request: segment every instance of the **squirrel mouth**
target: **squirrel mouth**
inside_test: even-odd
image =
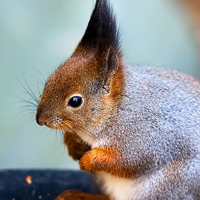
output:
[[[65,130],[68,126],[68,128],[72,128],[68,125],[66,125],[66,124],[61,117],[57,115],[54,115],[49,117],[45,116],[38,117],[37,122],[38,124],[42,126],[43,125],[47,126],[48,128],[60,130]]]

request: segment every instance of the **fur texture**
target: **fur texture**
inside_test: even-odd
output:
[[[65,137],[64,141],[68,148],[69,153],[75,160],[79,160],[80,168],[89,172],[98,173],[98,179],[103,190],[112,200],[159,199],[200,199],[200,97],[200,83],[190,76],[171,70],[148,67],[133,67],[123,64],[119,41],[119,32],[116,27],[115,19],[110,6],[106,0],[97,0],[93,13],[85,33],[74,53],[69,60],[56,70],[48,80],[38,105],[36,119],[38,124],[65,131]],[[82,99],[80,106],[76,107],[69,105],[72,98],[77,96]]]
[[[128,193],[127,199],[200,199],[200,162],[199,158],[200,142],[200,83],[191,77],[171,70],[151,68],[126,66],[126,76],[125,93],[118,108],[118,115],[116,120],[112,120],[112,126],[105,126],[105,129],[100,133],[99,137],[104,138],[105,145],[115,144],[122,157],[121,161],[121,165],[131,168],[134,172],[132,181],[127,181],[127,187],[133,186],[132,192]],[[111,192],[112,199],[118,199],[117,196],[123,193],[121,183],[124,179],[109,178],[103,175],[104,188],[108,193]],[[115,187],[119,189],[114,191],[113,184],[106,184],[114,179]],[[142,192],[136,195],[135,190]],[[144,188],[141,191],[141,183]],[[120,194],[115,193],[120,190]]]

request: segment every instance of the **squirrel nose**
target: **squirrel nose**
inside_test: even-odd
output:
[[[37,112],[36,117],[36,122],[41,126],[46,125],[47,121],[47,115],[46,114],[41,112]]]

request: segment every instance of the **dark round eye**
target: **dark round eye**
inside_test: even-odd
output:
[[[68,105],[71,107],[76,108],[80,106],[81,106],[83,101],[82,102],[82,97],[78,96],[75,96],[73,97],[69,100]]]

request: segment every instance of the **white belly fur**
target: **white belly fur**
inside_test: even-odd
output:
[[[154,174],[153,176],[153,174],[149,177],[141,177],[137,179],[130,179],[120,178],[109,174],[104,172],[102,172],[98,174],[98,179],[101,183],[103,192],[108,195],[111,199],[112,200],[134,200],[143,199],[147,196],[149,196],[152,191],[152,187],[156,187],[154,186],[159,183],[155,180],[157,176],[158,179],[162,178]]]

